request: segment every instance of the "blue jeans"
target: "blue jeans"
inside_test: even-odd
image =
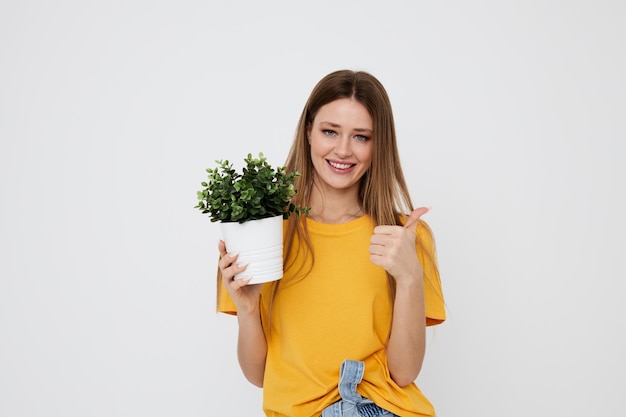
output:
[[[342,399],[324,409],[320,417],[392,417],[396,415],[377,406],[374,402],[369,399],[362,397],[356,390],[357,385],[361,382],[364,371],[364,363],[360,361],[344,360],[340,369],[340,379],[338,387]]]

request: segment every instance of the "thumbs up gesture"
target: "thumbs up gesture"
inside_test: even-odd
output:
[[[397,283],[423,277],[423,272],[416,253],[416,227],[420,217],[429,211],[430,207],[421,207],[414,210],[408,218],[404,226],[388,225],[380,225],[376,227],[370,241],[369,251],[370,255],[370,259],[373,263],[382,267],[391,275],[393,276]]]

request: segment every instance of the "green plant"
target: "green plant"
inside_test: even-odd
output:
[[[296,206],[290,202],[297,191],[294,186],[295,178],[300,175],[297,171],[286,173],[286,167],[278,167],[274,169],[267,161],[262,152],[258,154],[258,158],[253,158],[251,153],[243,160],[246,164],[241,173],[234,171],[233,164],[226,160],[216,160],[218,166],[214,168],[207,168],[208,176],[208,181],[200,183],[204,188],[197,192],[198,203],[194,208],[198,209],[204,214],[208,214],[212,222],[237,222],[242,223],[250,220],[274,217],[282,214],[285,219],[292,213],[299,214],[309,212],[309,208]]]

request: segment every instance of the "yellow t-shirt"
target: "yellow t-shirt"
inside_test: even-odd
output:
[[[364,361],[365,369],[363,379],[356,389],[361,395],[372,400],[381,407],[401,416],[434,416],[435,412],[431,404],[414,383],[402,389],[391,379],[387,365],[386,345],[391,326],[392,306],[387,277],[383,268],[370,262],[368,248],[374,225],[369,215],[341,224],[325,224],[306,219],[315,257],[313,268],[307,276],[300,280],[293,278],[302,265],[301,261],[293,263],[287,260],[284,275],[280,282],[267,283],[261,294],[261,312],[268,348],[264,381],[263,408],[268,417],[318,417],[324,408],[340,399],[338,388],[340,366],[344,359]],[[417,245],[418,255],[424,271],[425,310],[428,326],[445,321],[445,312],[432,235],[426,223],[419,221],[416,231],[429,257]],[[218,299],[218,312],[235,313],[235,306],[222,286]],[[276,285],[280,285],[273,302],[271,320],[269,321],[269,298]]]

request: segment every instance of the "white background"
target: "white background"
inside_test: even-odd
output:
[[[0,6],[0,416],[261,416],[261,391],[244,381],[236,361],[236,320],[214,312],[217,227],[193,208],[205,171],[220,157],[240,162],[247,153],[263,151],[272,163],[283,164],[302,106],[315,83],[330,71],[346,68],[370,71],[386,85],[394,107],[403,163],[415,203],[434,207],[426,217],[435,233],[449,320],[429,333],[427,356],[418,383],[442,416],[615,416],[623,413],[625,300],[625,224],[626,3],[619,1],[214,1],[41,1],[3,1]]]

